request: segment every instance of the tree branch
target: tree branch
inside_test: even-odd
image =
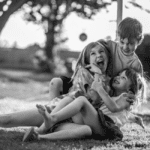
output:
[[[0,11],[3,11],[3,6],[6,5],[7,1],[2,1],[4,2],[0,2]]]
[[[1,21],[0,26],[0,35],[1,33],[1,32],[9,18],[11,14],[12,14],[20,8],[21,8],[21,6],[26,2],[30,0],[12,0],[12,2],[7,11],[3,13],[3,14],[0,18],[0,23]]]

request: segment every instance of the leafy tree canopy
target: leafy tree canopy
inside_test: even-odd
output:
[[[55,45],[66,40],[67,39],[61,39],[60,37],[62,29],[63,21],[71,12],[75,12],[79,16],[85,18],[92,19],[92,15],[93,16],[103,8],[106,9],[109,4],[110,6],[112,2],[117,0],[0,0],[0,23],[1,21],[0,28],[0,33],[11,15],[19,10],[25,11],[24,12],[24,19],[28,21],[31,21],[37,24],[41,24],[43,27],[45,31],[46,39],[45,49],[46,53],[49,58],[52,58],[53,54],[52,52],[53,50],[54,45]],[[128,4],[130,4],[125,8],[129,8],[131,5],[140,9],[144,9],[140,4],[138,4],[136,0],[130,0]],[[145,9],[148,13],[150,12],[149,10]]]

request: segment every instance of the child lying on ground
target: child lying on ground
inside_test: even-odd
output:
[[[96,107],[98,106],[98,102],[100,106],[100,97],[97,93],[97,92],[91,89],[91,85],[94,80],[94,76],[96,76],[100,77],[103,81],[103,85],[106,91],[109,92],[110,88],[109,87],[109,81],[110,79],[109,74],[107,70],[110,70],[111,66],[111,60],[110,55],[107,49],[101,44],[97,42],[92,42],[86,46],[81,53],[77,62],[76,68],[74,73],[72,77],[72,82],[73,84],[68,93],[59,97],[55,98],[53,101],[58,103],[59,101],[59,106],[52,112],[57,112],[55,111],[59,110],[68,104],[73,100],[79,96],[84,96]],[[54,108],[56,104],[54,103],[55,104],[53,108]]]
[[[92,87],[101,97],[104,103],[100,108],[96,110],[84,96],[81,96],[77,98],[69,104],[60,110],[58,112],[49,114],[44,106],[40,105],[37,105],[38,110],[41,115],[43,116],[44,122],[42,126],[41,125],[42,129],[44,126],[45,130],[51,132],[46,134],[41,134],[37,133],[35,129],[31,128],[24,136],[24,141],[30,140],[31,136],[31,135],[37,138],[38,139],[46,139],[55,140],[57,139],[53,137],[56,133],[53,133],[53,130],[57,124],[61,121],[71,118],[74,123],[80,124],[84,124],[88,125],[91,129],[92,130],[91,134],[93,138],[106,139],[119,139],[119,140],[123,138],[123,135],[120,129],[121,126],[128,122],[128,118],[133,107],[137,106],[138,101],[142,96],[141,97],[142,92],[140,91],[143,87],[144,85],[139,74],[133,70],[131,69],[126,69],[123,71],[117,76],[113,79],[111,84],[113,91],[113,96],[111,99],[110,97],[106,91],[104,90],[101,79],[96,78],[94,82],[92,83]],[[122,95],[128,92],[130,92],[129,91],[136,95],[136,101],[133,106],[128,102],[124,99],[122,99]]]

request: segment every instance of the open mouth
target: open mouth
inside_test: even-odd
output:
[[[129,54],[133,52],[129,49],[123,49],[124,53],[125,53]]]
[[[127,53],[129,53],[131,51],[128,49],[123,50]]]
[[[102,60],[97,60],[96,62],[97,66],[99,66],[101,69],[104,65],[104,61]]]
[[[113,83],[119,84],[119,82],[116,78],[115,80],[114,78]]]

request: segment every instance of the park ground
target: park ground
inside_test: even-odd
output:
[[[82,150],[87,150],[85,149],[92,150],[131,150],[129,149],[136,150],[150,150],[150,130],[149,126],[150,118],[149,116],[150,104],[148,103],[141,108],[140,112],[149,114],[144,118],[144,122],[146,125],[146,130],[143,129],[139,126],[135,124],[128,124],[122,128],[123,134],[124,132],[124,137],[122,141],[102,141],[90,139],[78,140],[53,141],[41,140],[43,141],[22,142],[22,138],[27,127],[2,128],[0,128],[0,150],[73,150],[77,149]],[[46,104],[48,100],[48,87],[50,79],[54,76],[47,74],[24,71],[6,70],[0,70],[0,114],[4,114],[24,110],[35,107],[36,103]]]

